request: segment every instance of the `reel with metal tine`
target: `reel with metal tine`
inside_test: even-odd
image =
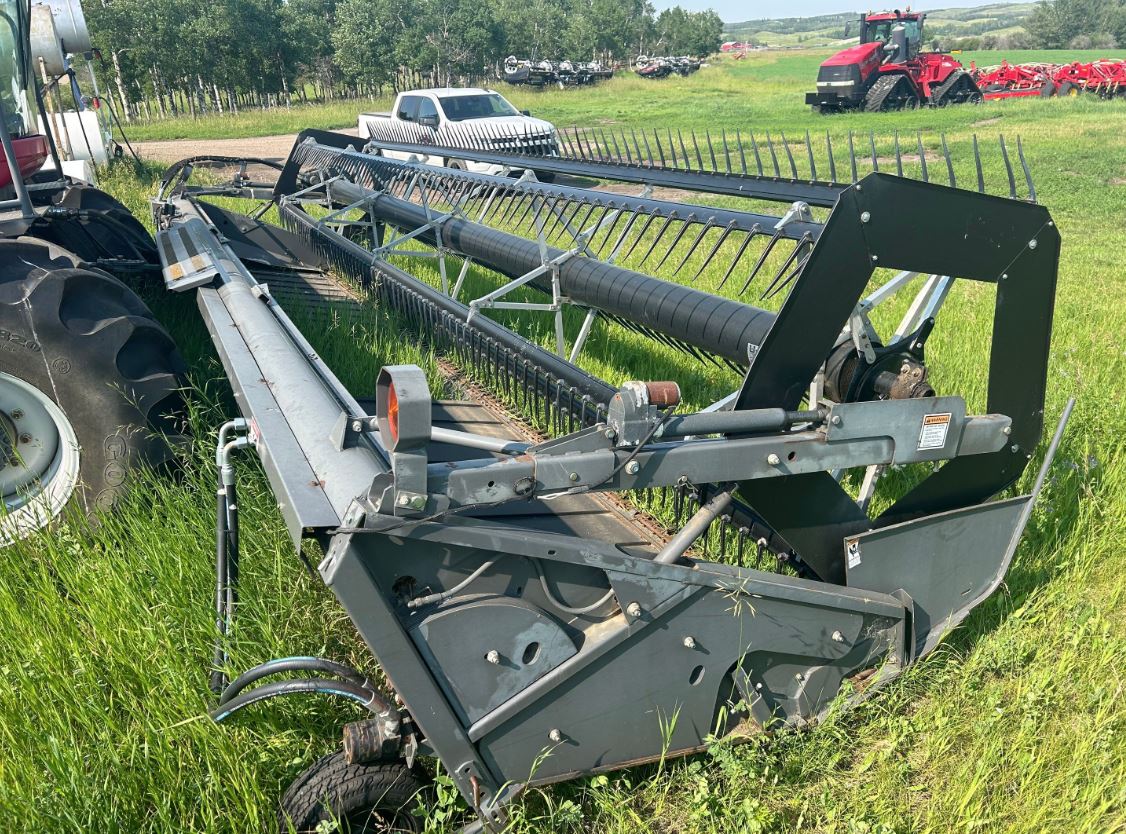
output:
[[[611,129],[610,136],[614,150],[614,161],[618,163],[622,162],[622,154],[617,142],[617,138],[614,132]]]
[[[633,252],[641,242],[649,228],[656,220],[658,215],[650,213],[647,217],[640,230],[634,238],[630,246],[621,256],[623,260],[628,259]]]
[[[667,167],[666,164],[663,147],[660,140],[659,133],[654,129],[654,138],[657,149],[661,167],[663,168]]]
[[[652,151],[648,141],[647,132],[642,129],[642,138],[645,149],[647,163],[650,168],[654,168],[654,163]]]
[[[626,240],[633,226],[641,214],[640,209],[635,209],[631,212],[628,220],[616,239],[606,260],[611,262],[617,259],[619,253],[622,246]],[[624,214],[622,210],[615,218],[611,225],[603,244],[608,243],[618,222]]]
[[[807,129],[805,133],[805,139],[808,156],[808,161],[810,168],[810,174],[811,180],[816,181],[817,179],[817,171],[809,130]]]
[[[672,164],[672,168],[678,170],[679,168],[675,146],[672,138],[671,129],[666,126],[666,139],[668,146]]]
[[[728,174],[732,173],[730,151],[728,145],[725,128],[721,128],[721,137],[726,171]]]
[[[679,273],[705,236],[714,225],[714,217],[710,217],[702,226],[698,234],[686,251],[673,273],[674,277]]]
[[[874,130],[869,133],[871,157],[872,169],[875,172],[879,172],[878,156],[874,136]]]
[[[773,280],[760,297],[760,301],[768,300],[776,295],[790,283],[798,274],[806,262],[803,258],[780,284],[780,280],[798,259],[800,253],[805,249],[806,245],[812,243],[812,238],[807,232],[797,243],[793,250],[784,262]]]
[[[696,273],[690,278],[690,283],[694,283],[709,264],[728,237],[736,229],[735,221],[732,221],[725,226],[723,231],[713,245],[708,253],[705,257]]]
[[[1003,162],[1005,167],[1009,185],[1009,194],[1011,199],[1017,199],[1016,181],[1003,134],[999,134],[999,141]]]
[[[637,165],[642,165],[644,157],[637,139],[636,131],[632,128],[630,128],[630,133],[632,138],[637,159],[636,158]]]

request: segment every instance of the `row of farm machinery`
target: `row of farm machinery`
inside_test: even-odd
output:
[[[717,739],[805,726],[834,709],[869,698],[927,654],[1002,583],[1051,467],[1071,407],[1066,408],[1034,478],[1023,479],[1042,442],[1060,234],[1036,195],[1021,143],[985,163],[976,139],[970,176],[958,181],[947,141],[839,146],[760,141],[736,132],[574,130],[549,148],[467,125],[457,145],[422,144],[390,119],[369,138],[312,130],[300,133],[286,161],[201,156],[170,167],[151,205],[156,239],[111,196],[40,168],[58,149],[37,133],[28,4],[0,0],[16,38],[1,57],[16,94],[0,97],[0,476],[7,512],[0,520],[4,540],[51,534],[69,509],[111,514],[135,466],[166,462],[182,409],[185,366],[173,340],[128,282],[192,297],[230,385],[232,415],[205,442],[215,442],[215,529],[200,530],[200,555],[215,558],[216,645],[199,653],[200,698],[210,674],[213,722],[253,721],[271,698],[303,696],[344,698],[357,706],[336,750],[311,763],[281,798],[279,831],[417,831],[439,766],[466,803],[465,832],[504,831],[514,803],[527,788],[700,751]],[[238,455],[257,459],[297,556],[318,555],[317,574],[338,601],[364,662],[309,656],[305,645],[236,676],[227,650],[238,623],[240,560],[259,557],[240,536]],[[359,391],[345,385],[294,321],[308,297],[278,289],[302,281],[382,306],[403,340],[422,341],[469,379],[459,403],[435,399],[419,366],[386,365]],[[970,379],[943,361],[944,306],[963,291],[974,298],[981,331],[960,320],[956,342],[981,348]],[[647,363],[667,352],[666,369],[707,367],[729,393],[712,403],[686,382],[636,378],[630,355]],[[602,379],[581,366],[602,340],[620,364],[616,379]],[[499,165],[510,177],[427,163],[432,158]],[[519,429],[518,416],[535,415],[539,434]]]
[[[1103,59],[1089,62],[1074,61],[1062,64],[1039,62],[1012,64],[1004,60],[998,65],[983,67],[971,66],[971,74],[981,90],[985,100],[1035,96],[1047,98],[1057,95],[1074,96],[1086,93],[1103,98],[1126,98],[1126,59]]]

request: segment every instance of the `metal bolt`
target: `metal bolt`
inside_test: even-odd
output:
[[[12,411],[10,415],[13,420],[19,420],[24,416],[24,412],[20,409],[17,409]]]
[[[612,428],[607,428],[604,435],[607,439],[613,441],[616,437],[616,431]]]
[[[799,681],[800,682],[804,681],[804,675],[799,672],[795,674],[795,680]]]
[[[32,436],[27,433],[20,434],[18,439],[20,443],[26,444],[32,442]]]
[[[640,618],[642,611],[641,606],[636,601],[628,604],[626,612],[631,618]]]
[[[635,460],[628,462],[626,469],[627,474],[631,475],[635,475],[639,472],[640,468],[640,464]]]
[[[1002,429],[1002,433],[1005,435],[1011,435],[1012,431],[1012,430],[1011,426],[1006,426]]]
[[[1003,273],[1001,277],[1002,280],[1007,280],[1009,276],[1008,275],[1007,273]]]
[[[761,691],[763,688],[763,683],[761,682],[757,682],[754,687],[756,691]]]
[[[844,636],[840,630],[836,630],[831,634],[831,639],[835,642],[841,643],[845,641]]]
[[[780,457],[776,454],[772,453],[767,456],[767,461],[769,465],[776,466],[780,464]]]
[[[355,420],[352,424],[352,429],[356,432],[361,432],[363,428],[363,423],[359,420]]]
[[[569,476],[569,479],[573,482],[577,482],[579,479],[579,474],[576,472],[571,472]]]
[[[1034,239],[1029,241],[1028,246],[1029,249],[1036,249],[1038,244],[1037,240]]]
[[[554,728],[549,731],[548,736],[550,741],[557,743],[562,740],[562,735],[559,729]]]
[[[409,506],[410,500],[408,496],[404,494],[404,495],[399,496],[398,501],[399,506]]]
[[[878,262],[878,256],[876,255],[871,255],[871,260],[873,263]]]
[[[1020,446],[1015,444],[1011,446],[1011,452],[1015,454],[1019,452],[1020,450]]]
[[[689,635],[689,636],[684,637],[683,642],[684,646],[689,649],[693,649],[696,647],[696,643],[693,637]]]
[[[902,374],[906,374],[910,372],[911,368],[909,364],[905,362],[901,367],[900,372]]]
[[[485,659],[491,664],[497,665],[500,661],[500,656],[498,651],[494,649],[495,650],[491,650],[486,654]]]
[[[840,425],[842,422],[842,418],[838,415],[833,415],[831,418],[831,423],[834,425]]]
[[[860,219],[862,223],[868,223],[871,216],[869,211],[863,211],[860,215]]]

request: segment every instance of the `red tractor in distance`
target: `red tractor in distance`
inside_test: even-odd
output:
[[[956,59],[945,53],[920,51],[925,13],[897,10],[891,12],[869,13],[860,19],[860,43],[835,54],[821,64],[818,75],[816,92],[807,93],[806,101],[816,112],[829,113],[858,109],[872,112],[900,109],[924,105],[943,106],[949,104],[982,101],[982,94],[971,76]]]

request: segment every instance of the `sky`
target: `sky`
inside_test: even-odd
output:
[[[755,19],[810,16],[840,12],[859,11],[882,6],[878,3],[858,3],[853,0],[791,0],[787,3],[767,2],[763,0],[657,0],[652,1],[657,11],[678,5],[693,12],[713,8],[727,24]],[[905,3],[919,10],[942,8],[982,6],[999,0],[935,0],[928,2]]]

